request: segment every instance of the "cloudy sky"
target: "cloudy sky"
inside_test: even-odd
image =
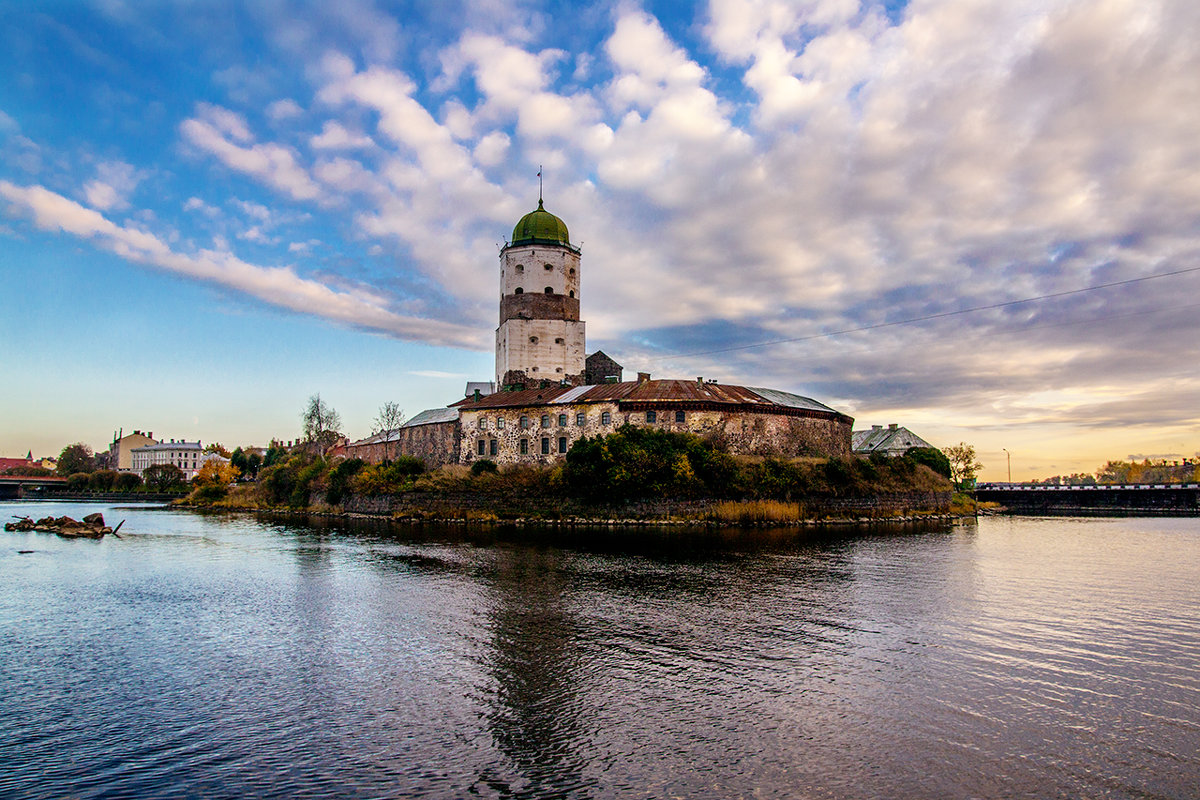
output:
[[[296,436],[304,398],[318,391],[340,412],[351,437],[367,435],[380,404],[394,399],[410,414],[459,399],[464,381],[491,377],[499,282],[497,252],[519,217],[536,205],[541,164],[547,208],[563,218],[583,250],[582,298],[590,349],[602,348],[632,371],[789,389],[854,415],[857,427],[900,422],[940,447],[966,440],[978,447],[986,478],[1005,479],[1007,447],[1014,479],[1096,469],[1110,457],[1192,457],[1200,448],[1200,7],[1194,0],[724,0],[607,5],[484,0],[433,3],[161,2],[0,0],[0,412],[0,455],[51,454],[77,439],[103,449],[117,428],[236,445]]]

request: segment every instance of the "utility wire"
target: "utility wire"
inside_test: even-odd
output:
[[[801,342],[921,322],[1040,301],[1186,274],[1200,272],[1199,266],[1069,290],[1021,299],[893,321],[790,338],[773,340],[703,351],[666,355],[645,359],[649,361],[684,358],[725,353],[771,346],[780,344]]]

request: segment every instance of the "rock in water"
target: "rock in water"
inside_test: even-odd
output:
[[[104,527],[104,519],[101,513],[96,512],[85,516],[82,521],[86,524],[98,527]]]

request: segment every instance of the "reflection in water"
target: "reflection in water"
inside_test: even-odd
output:
[[[1194,520],[987,519],[955,526],[833,531],[486,530],[323,519],[310,521],[99,508],[127,521],[121,541],[73,542],[27,533],[0,542],[0,797],[462,797],[909,797],[1019,796],[1192,797],[1200,780],[1200,614],[1200,537]],[[93,508],[8,505],[7,513],[82,515]]]

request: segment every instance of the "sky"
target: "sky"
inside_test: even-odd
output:
[[[583,253],[581,299],[590,352],[601,348],[631,372],[783,389],[811,397],[854,417],[855,429],[898,422],[937,446],[970,442],[993,481],[1094,471],[1109,459],[1196,457],[1200,448],[1200,6],[1192,0],[712,0],[708,3],[373,2],[0,0],[0,456],[52,455],[76,440],[104,450],[117,430],[237,446],[298,437],[304,401],[316,392],[339,412],[351,439],[368,435],[382,403],[394,400],[410,415],[461,399],[465,381],[492,378],[499,293],[499,251],[519,217],[536,207],[540,167],[547,209],[564,219]]]

